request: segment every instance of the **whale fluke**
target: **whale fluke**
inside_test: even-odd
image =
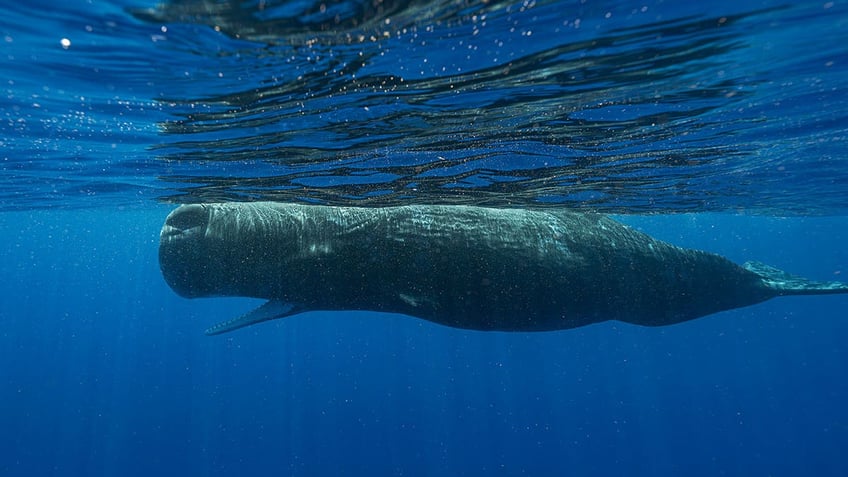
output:
[[[843,294],[848,293],[848,284],[836,281],[824,282],[816,281],[788,273],[784,271],[757,261],[747,261],[742,267],[760,276],[767,287],[773,290],[780,296],[793,295],[811,295],[834,294]]]

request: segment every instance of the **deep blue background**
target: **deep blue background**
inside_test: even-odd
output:
[[[611,210],[724,210],[779,215],[809,213],[835,216],[791,219],[708,214],[621,218],[671,243],[721,253],[738,262],[754,259],[815,279],[848,281],[848,214],[845,210],[848,76],[845,2],[795,2],[781,9],[776,1],[666,2],[627,1],[516,2],[489,11],[488,16],[418,23],[381,42],[270,46],[233,40],[198,19],[160,23],[135,19],[128,7],[152,7],[155,1],[0,1],[0,477],[65,476],[409,476],[628,475],[628,476],[848,476],[847,296],[782,298],[666,328],[644,328],[612,322],[557,333],[488,333],[456,330],[407,317],[366,313],[309,313],[207,338],[202,331],[260,303],[243,299],[179,299],[165,284],[157,266],[158,231],[170,208],[156,199],[186,192],[187,179],[273,176],[306,150],[306,158],[330,159],[308,164],[327,173],[356,164],[366,173],[401,162],[444,165],[445,186],[428,199],[457,198],[452,170],[508,170],[528,164],[537,178],[569,181],[569,173],[540,169],[548,158],[580,160],[584,188],[551,193],[575,193],[576,206],[606,196]],[[545,81],[559,63],[529,65],[525,83],[477,74],[496,64],[587,41],[585,46],[562,54],[575,63],[576,76],[606,70],[620,77],[588,75],[574,92],[538,101],[561,84]],[[401,80],[440,79],[466,85],[462,95],[426,85],[416,94],[399,94]],[[653,111],[692,112],[638,129],[630,122]],[[341,76],[334,61],[374,53],[363,70]],[[631,44],[616,38],[652,25],[667,36],[641,32]],[[717,18],[764,9],[745,21],[724,25]],[[537,121],[554,131],[577,133],[533,138]],[[700,53],[676,64],[675,47]],[[647,179],[646,187],[626,188],[627,179]],[[464,113],[456,122],[441,122],[449,111]],[[233,150],[246,153],[244,161],[230,161]],[[254,141],[258,130],[273,141]]]
[[[0,217],[0,276],[6,277],[0,302],[0,475],[415,475],[846,475],[846,381],[846,297],[784,298],[666,328],[644,328],[611,322],[569,331],[533,334],[471,332],[447,328],[403,316],[356,313],[310,313],[216,337],[203,336],[203,328],[253,307],[253,300],[184,300],[174,295],[160,277],[156,255],[159,226],[168,208],[155,206],[149,210],[3,213]],[[845,218],[785,219],[704,215],[625,219],[660,238],[725,254],[738,261],[752,258],[821,280],[848,274],[848,223]]]

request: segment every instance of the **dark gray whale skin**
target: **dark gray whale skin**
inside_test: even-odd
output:
[[[263,298],[275,304],[206,330],[211,335],[259,322],[312,310],[364,310],[401,313],[454,327],[478,330],[523,331],[563,330],[612,319],[647,326],[669,325],[729,309],[754,304],[779,295],[848,292],[845,284],[812,282],[754,262],[741,266],[715,254],[681,248],[655,239],[604,216],[582,212],[419,205],[384,208],[337,207],[259,202],[182,205],[169,215],[162,230],[159,255],[163,278],[180,295],[186,297],[237,296]]]

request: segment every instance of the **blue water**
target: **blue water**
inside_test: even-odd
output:
[[[157,260],[158,235],[164,216],[179,202],[264,199],[369,206],[425,202],[537,207],[577,207],[618,214],[620,220],[677,245],[709,250],[739,262],[754,259],[818,280],[848,280],[848,168],[845,163],[848,134],[848,6],[843,2],[709,2],[450,2],[334,2],[227,2],[3,2],[0,18],[0,146],[0,324],[0,476],[224,475],[534,475],[687,475],[840,476],[848,474],[848,401],[847,296],[782,298],[665,328],[645,328],[612,322],[552,333],[487,333],[452,329],[400,315],[313,312],[209,338],[201,330],[259,304],[247,298],[188,300],[176,296],[162,280]]]

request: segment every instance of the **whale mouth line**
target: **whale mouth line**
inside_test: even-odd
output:
[[[199,225],[197,226],[186,228],[180,228],[165,224],[160,233],[160,240],[174,241],[175,240],[186,240],[203,233],[204,227]]]
[[[190,205],[184,205],[178,208],[169,215],[160,232],[160,239],[166,243],[172,242],[178,240],[186,240],[202,236],[206,232],[206,228],[209,222],[209,210],[205,205],[194,204]]]

